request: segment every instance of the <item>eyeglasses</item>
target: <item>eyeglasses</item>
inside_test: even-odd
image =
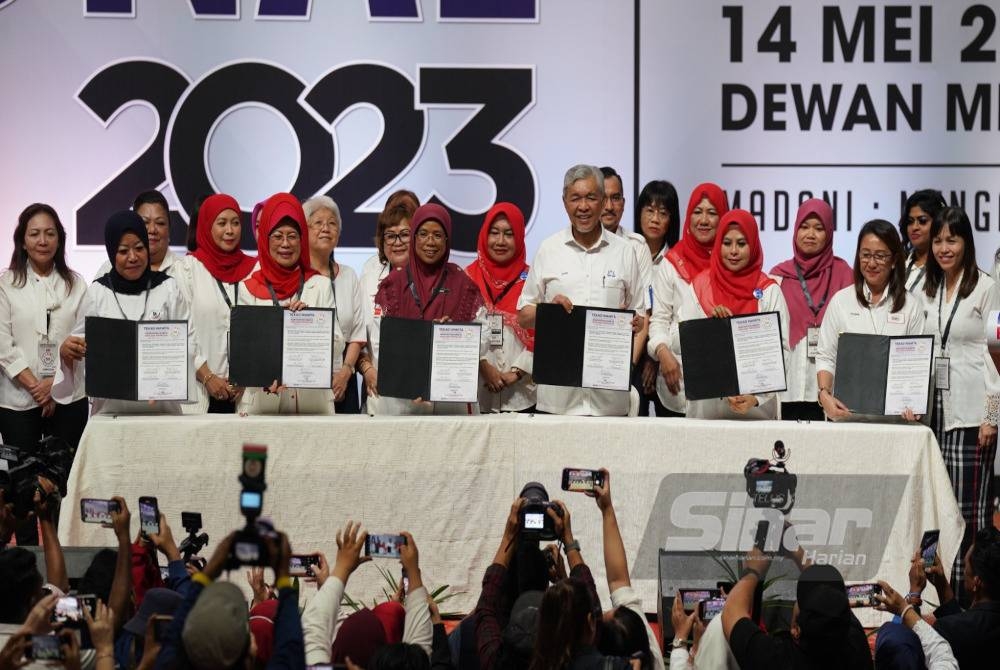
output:
[[[308,223],[309,227],[313,229],[319,230],[323,228],[335,229],[339,229],[339,222],[332,220],[319,220],[317,221],[312,221]]]
[[[502,237],[506,239],[514,239],[514,232],[511,230],[503,230],[491,229],[488,233],[488,237]]]
[[[276,232],[269,235],[269,240],[273,243],[279,244],[288,243],[292,244],[300,242],[300,235],[296,232],[291,232],[283,234]]]
[[[888,253],[871,253],[863,252],[859,254],[859,259],[862,264],[869,264],[882,265],[887,263],[892,258],[892,254]]]
[[[383,242],[390,244],[403,244],[408,245],[410,238],[410,231],[408,230],[398,232],[385,232],[383,235]]]
[[[665,208],[655,208],[651,206],[646,206],[642,208],[642,213],[650,217],[659,216],[657,217],[668,218],[669,216],[669,211]]]
[[[448,238],[442,231],[436,231],[432,232],[425,229],[420,229],[417,233],[417,238],[422,241],[432,239],[437,242],[440,242]]]

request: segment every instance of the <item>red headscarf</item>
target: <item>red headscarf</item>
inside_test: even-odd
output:
[[[252,270],[256,261],[253,257],[247,255],[238,247],[232,251],[226,252],[219,248],[212,237],[211,230],[215,220],[224,210],[232,210],[239,215],[241,211],[238,203],[232,196],[225,194],[218,194],[207,197],[199,208],[196,229],[197,249],[191,254],[200,261],[214,278],[224,282],[231,283],[243,280]]]
[[[273,599],[269,599],[255,605],[249,612],[249,628],[256,641],[257,651],[257,658],[265,666],[273,655],[275,634],[274,628],[280,601]]]
[[[335,663],[343,663],[349,657],[353,663],[365,668],[377,649],[386,644],[385,631],[378,617],[370,610],[366,608],[355,612],[345,619],[338,630],[332,646],[330,662]]]
[[[406,611],[403,605],[398,602],[393,600],[382,603],[376,606],[372,609],[372,613],[379,619],[384,631],[387,644],[394,644],[402,642],[404,630]]]
[[[727,306],[734,315],[756,314],[758,310],[758,299],[762,290],[777,282],[761,272],[763,254],[756,220],[750,212],[740,209],[728,211],[720,220],[709,268],[698,275],[692,284],[696,295],[705,313],[709,316],[717,305]],[[722,260],[722,241],[730,225],[736,225],[746,238],[749,249],[749,259],[747,265],[737,272],[728,271]]]
[[[526,259],[524,215],[516,205],[503,201],[493,206],[487,213],[480,231],[477,244],[478,258],[466,268],[466,272],[479,289],[486,304],[502,315],[504,324],[510,327],[528,351],[533,351],[534,331],[519,327],[517,320],[517,305],[528,270]],[[509,222],[514,236],[515,253],[512,258],[502,265],[492,260],[488,251],[489,230],[494,221],[501,216],[505,216]]]
[[[666,257],[674,266],[682,279],[689,283],[700,273],[708,268],[712,245],[702,245],[696,240],[691,232],[691,223],[692,213],[704,197],[708,199],[716,209],[719,216],[724,216],[729,210],[728,202],[725,192],[717,185],[713,183],[702,183],[695,188],[690,197],[685,218],[681,240],[667,252]]]
[[[411,240],[409,248],[409,264],[404,270],[390,273],[382,282],[375,297],[375,303],[382,308],[386,316],[415,319],[434,320],[446,316],[455,321],[471,321],[482,304],[482,298],[477,287],[459,266],[449,262],[452,226],[450,216],[445,208],[429,202],[415,211],[411,221]],[[422,225],[434,221],[438,222],[444,230],[446,236],[444,253],[441,259],[431,266],[425,263],[416,255],[417,235]]]
[[[843,259],[833,255],[834,218],[832,208],[823,200],[813,198],[802,203],[797,212],[793,234],[793,258],[785,261],[772,269],[771,274],[782,277],[781,289],[788,307],[790,317],[789,343],[792,348],[806,335],[808,327],[820,325],[832,294],[853,283],[853,270]],[[826,231],[826,243],[818,253],[810,257],[804,255],[797,246],[797,231],[802,222],[812,216],[818,217]],[[801,272],[818,313],[814,315],[806,300],[800,284],[796,266]]]
[[[246,287],[256,298],[267,299],[271,297],[267,285],[271,285],[280,301],[295,295],[301,284],[318,273],[310,267],[308,239],[308,229],[303,209],[297,199],[289,193],[279,193],[272,196],[264,203],[257,237],[259,269],[246,280]],[[286,218],[293,219],[301,238],[301,251],[298,263],[295,267],[286,269],[278,264],[269,254],[269,236],[278,225]]]

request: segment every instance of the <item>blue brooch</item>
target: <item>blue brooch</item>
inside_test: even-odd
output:
[[[763,296],[763,290],[759,287],[754,289],[753,294],[754,298],[760,300]]]
[[[528,276],[528,272],[529,271],[525,270],[520,274],[520,280],[526,280]]]

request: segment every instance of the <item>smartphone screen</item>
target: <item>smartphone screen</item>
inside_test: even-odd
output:
[[[588,469],[578,469],[564,468],[562,478],[562,489],[567,491],[576,492],[589,492],[593,491],[595,484],[599,486],[603,486],[603,478],[600,471]]]
[[[80,500],[81,514],[81,520],[85,523],[97,523],[108,524],[112,523],[111,512],[118,510],[118,505],[115,501],[102,499],[88,498],[84,498]]]
[[[725,606],[726,600],[723,598],[712,598],[701,601],[698,605],[699,617],[705,625],[720,614]]]
[[[160,530],[159,525],[159,513],[157,499],[154,497],[139,497],[140,528],[145,535],[159,534]]]
[[[366,555],[376,558],[400,558],[400,547],[406,543],[405,537],[400,535],[386,534],[367,535],[365,550]]]
[[[925,569],[932,567],[934,564],[938,549],[939,534],[939,530],[929,530],[924,533],[921,540],[920,549],[921,556],[923,560]]]
[[[289,559],[289,576],[296,577],[313,577],[316,575],[311,567],[319,565],[319,558],[315,555],[291,555]]]
[[[60,638],[54,635],[30,635],[30,645],[26,651],[27,658],[35,660],[52,660],[56,661],[65,659],[60,646]]]
[[[881,588],[878,584],[872,583],[850,585],[846,587],[849,606],[853,608],[862,607],[873,607],[879,603],[874,596],[881,593]]]
[[[60,624],[70,627],[81,627],[84,623],[84,617],[80,600],[75,596],[66,596],[58,598],[51,618],[52,624]]]
[[[678,592],[682,600],[684,611],[688,613],[694,612],[698,607],[700,601],[716,598],[720,595],[718,589],[679,589]]]

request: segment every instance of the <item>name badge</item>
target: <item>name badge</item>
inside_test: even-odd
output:
[[[488,316],[489,345],[492,347],[503,347],[503,322],[502,315],[497,313],[490,313]]]
[[[55,375],[58,358],[58,348],[56,344],[45,341],[41,341],[38,345],[38,357],[39,367],[38,374],[42,377],[52,377]]]
[[[819,327],[809,327],[807,330],[807,354],[808,358],[816,358],[818,351]]]
[[[946,356],[935,358],[935,387],[940,390],[950,390],[950,367],[949,369],[950,358]]]
[[[890,313],[887,319],[888,323],[895,324],[902,324],[905,322],[903,313]]]

